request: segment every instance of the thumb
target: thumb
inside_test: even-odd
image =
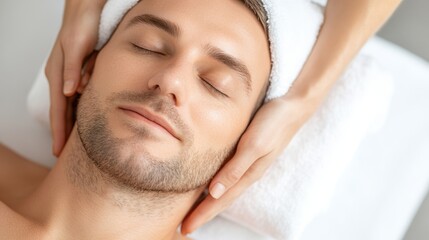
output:
[[[246,145],[243,147],[239,147],[233,157],[222,168],[216,175],[211,182],[209,189],[209,193],[213,198],[218,199],[238,182],[245,174],[248,170],[252,164],[260,158],[259,154],[255,150],[254,148],[250,148]]]

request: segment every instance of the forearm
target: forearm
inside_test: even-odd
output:
[[[73,15],[80,10],[81,11],[85,11],[92,14],[95,13],[100,15],[103,8],[107,1],[108,0],[66,0],[65,2],[65,6],[63,20],[74,17]]]
[[[108,0],[65,0],[66,4],[81,4],[83,3],[92,5],[96,6],[103,7],[107,1]]]
[[[325,21],[322,27],[315,45],[301,72],[288,93],[282,98],[289,99],[306,99],[316,105],[326,96],[332,86],[364,44],[385,22],[391,15],[400,3],[400,0],[386,0],[382,1],[366,0],[329,0],[325,14]]]

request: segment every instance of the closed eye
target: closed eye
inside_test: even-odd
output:
[[[211,84],[210,83],[210,82],[202,78],[201,79],[208,89],[210,91],[213,93],[217,94],[223,97],[228,97],[226,98],[230,97],[215,87]]]
[[[134,49],[138,51],[139,52],[147,54],[156,54],[164,56],[165,54],[161,52],[150,50],[142,47],[133,43],[131,43]]]

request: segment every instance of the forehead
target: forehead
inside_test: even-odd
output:
[[[256,23],[259,27],[260,23],[255,14],[240,0],[215,0],[217,1],[209,0],[141,0],[131,11],[131,13],[144,11],[161,14],[175,18],[180,21],[182,17],[186,16],[187,19],[199,20],[199,23],[209,24],[224,23],[228,23],[232,27],[240,25],[247,21],[251,19],[251,24]],[[222,24],[221,27],[223,28],[227,27]]]
[[[125,29],[135,17],[145,14],[149,14],[167,20],[176,24],[180,29],[180,36],[177,40],[182,43],[197,45],[202,48],[208,45],[212,45],[221,49],[225,52],[243,61],[249,70],[253,79],[262,79],[263,82],[268,81],[270,66],[270,58],[268,40],[263,28],[254,13],[244,5],[241,1],[234,0],[144,0],[138,3],[124,18],[119,27]]]

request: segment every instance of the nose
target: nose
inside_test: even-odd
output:
[[[172,63],[158,70],[158,72],[151,77],[148,82],[148,87],[150,90],[157,91],[161,94],[166,96],[172,99],[177,107],[178,106],[182,105],[188,100],[187,87],[189,83],[188,79],[192,78],[192,70],[188,69],[185,64]]]

